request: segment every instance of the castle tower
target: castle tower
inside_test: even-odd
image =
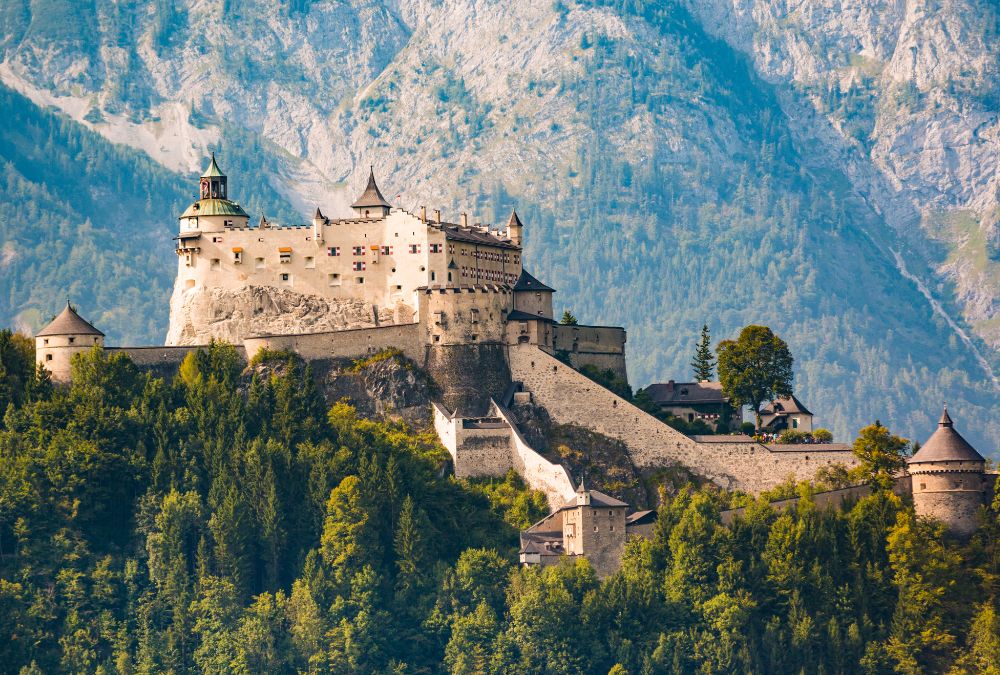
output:
[[[313,233],[313,240],[318,244],[322,244],[324,240],[324,227],[329,221],[322,213],[318,206],[317,208],[312,221]]]
[[[391,205],[385,200],[376,183],[374,176],[373,167],[370,167],[370,173],[365,191],[359,197],[352,206],[360,218],[382,218],[388,215],[391,209]]]
[[[506,235],[514,245],[521,246],[524,226],[513,208],[512,212],[507,224]]]
[[[104,334],[84,319],[68,303],[62,312],[35,336],[36,356],[36,363],[48,370],[54,382],[68,383],[70,378],[72,355],[90,350],[94,345],[103,346]]]
[[[606,577],[619,567],[624,550],[626,535],[626,518],[627,504],[596,490],[587,490],[581,480],[573,501],[566,505],[563,520],[563,546],[567,555],[585,556],[589,559],[599,577]]]
[[[213,153],[209,166],[199,180],[199,199],[188,207],[179,217],[180,230],[178,254],[189,253],[186,240],[196,239],[201,232],[221,232],[228,228],[246,228],[249,217],[239,204],[228,199],[228,179],[219,167]]]
[[[513,288],[514,296],[514,309],[532,316],[553,320],[553,295],[555,290],[546,285],[522,268],[521,273]]]
[[[946,406],[939,422],[939,427],[915,455],[907,460],[908,468],[911,477],[914,506],[917,515],[941,520],[954,534],[965,537],[971,534],[976,528],[978,511],[985,499],[985,460],[955,429]]]

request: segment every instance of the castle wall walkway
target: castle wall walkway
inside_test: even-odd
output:
[[[577,425],[621,441],[628,447],[633,461],[638,467],[651,468],[680,463],[724,488],[757,493],[774,487],[790,477],[799,480],[813,478],[818,469],[837,463],[853,466],[857,460],[850,451],[835,447],[830,449],[815,445],[801,446],[800,450],[783,450],[775,452],[756,442],[700,443],[677,431],[586,377],[534,345],[511,345],[508,353],[512,379],[520,382],[545,409],[556,423]]]

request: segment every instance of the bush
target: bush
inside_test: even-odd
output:
[[[833,434],[828,430],[824,428],[820,428],[813,431],[812,434],[813,440],[820,443],[829,443],[833,441]]]

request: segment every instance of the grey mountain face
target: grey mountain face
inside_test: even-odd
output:
[[[768,323],[789,341],[797,358],[797,393],[842,439],[877,417],[918,439],[933,429],[933,412],[946,397],[989,453],[1000,443],[997,384],[991,370],[1000,364],[1000,244],[997,8],[988,0],[931,3],[732,0],[640,3],[603,0],[540,2],[450,0],[146,2],[7,0],[0,9],[0,81],[44,106],[51,105],[107,139],[137,147],[187,182],[200,170],[208,148],[218,148],[236,193],[250,182],[225,162],[250,144],[259,202],[282,220],[304,219],[318,203],[327,214],[345,211],[373,163],[387,197],[400,206],[470,211],[472,220],[496,221],[513,204],[526,216],[529,267],[560,290],[557,300],[588,321],[623,324],[629,329],[632,383],[685,377],[699,327],[707,321],[717,339],[732,336],[745,322]],[[164,199],[162,244],[168,251],[175,204]]]

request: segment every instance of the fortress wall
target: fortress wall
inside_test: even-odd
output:
[[[486,476],[502,476],[513,467],[511,458],[512,454],[510,439],[512,429],[496,417],[493,428],[468,428],[463,419],[450,417],[445,409],[436,403],[432,403],[434,427],[440,440],[452,456],[455,476],[459,478]]]
[[[423,362],[425,349],[421,338],[421,330],[419,324],[407,324],[309,334],[263,336],[246,338],[243,343],[247,354],[250,359],[261,349],[282,350],[294,351],[304,359],[337,358],[350,358],[374,353],[384,349],[395,348],[400,349],[404,355],[419,364]]]
[[[521,477],[531,488],[545,493],[551,509],[555,509],[575,498],[575,491],[570,476],[563,466],[549,461],[528,445],[517,429],[516,425],[506,410],[494,403],[493,411],[510,426],[513,466]]]
[[[433,345],[463,345],[503,341],[505,330],[505,312],[509,310],[512,302],[512,293],[503,287],[482,285],[451,288],[438,287],[423,289],[419,302],[420,323],[426,327],[426,343]]]
[[[119,347],[105,348],[108,353],[122,352],[128,355],[136,365],[142,367],[179,366],[188,354],[199,349],[207,348],[207,345],[192,345],[190,346],[161,346],[139,347]]]
[[[563,351],[569,353],[571,362],[575,368],[591,365],[604,370],[610,369],[619,377],[627,380],[625,353],[626,332],[623,328],[617,327],[556,324],[552,326],[553,351]]]
[[[503,344],[446,345],[431,345],[426,348],[425,368],[441,390],[440,399],[446,408],[453,412],[457,411],[464,417],[475,417],[487,414],[491,399],[500,399],[511,383],[510,371],[505,358]]]
[[[821,467],[836,463],[853,465],[856,461],[852,453],[843,450],[823,451],[819,445],[804,446],[801,451],[774,452],[755,442],[702,444],[680,433],[607,390],[533,345],[517,345],[509,348],[511,376],[524,385],[558,424],[574,424],[622,441],[629,449],[634,463],[640,467],[655,467],[678,463],[728,489],[739,489],[754,493],[775,487],[787,478],[808,479]]]

